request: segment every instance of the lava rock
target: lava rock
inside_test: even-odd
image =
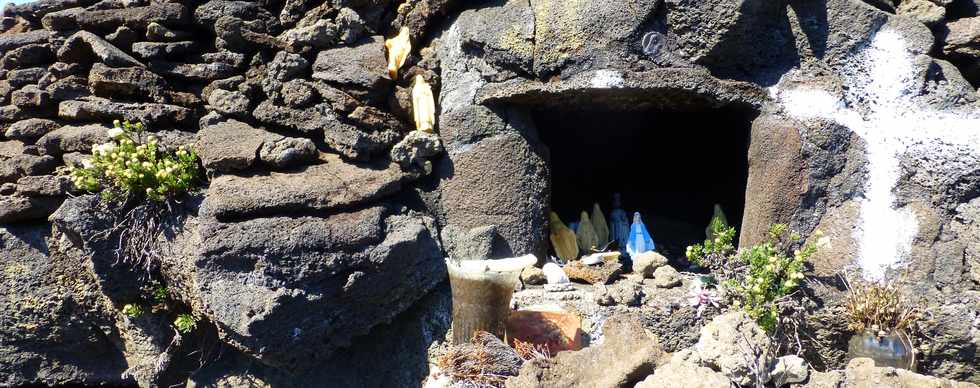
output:
[[[250,107],[251,101],[244,93],[237,91],[234,92],[221,89],[218,89],[211,92],[208,98],[208,104],[216,111],[227,116],[242,118],[246,117],[250,112]]]
[[[281,169],[309,163],[317,159],[318,153],[315,145],[310,139],[302,138],[296,138],[281,136],[277,138],[268,136],[259,151],[259,157],[263,162],[276,168]]]
[[[777,388],[789,384],[795,384],[805,382],[809,375],[809,367],[804,359],[795,355],[782,356],[778,358],[770,373],[771,378]]]
[[[341,47],[320,51],[313,66],[313,78],[334,84],[358,88],[363,90],[386,91],[392,81],[386,77],[387,60],[384,52],[383,37],[379,36],[374,36],[359,42],[356,46],[346,47]]]
[[[934,26],[942,23],[945,19],[946,10],[944,6],[938,4],[931,0],[902,0],[895,12],[899,15],[909,17],[929,26]]]
[[[162,75],[179,79],[194,81],[211,81],[230,77],[235,75],[235,69],[231,65],[219,62],[211,63],[177,63],[165,61],[156,61],[150,61],[149,66],[153,71]]]
[[[42,175],[38,176],[27,176],[20,178],[17,182],[17,192],[22,195],[30,197],[41,196],[62,196],[66,194],[71,187],[71,182],[69,176],[59,175]]]
[[[66,40],[57,53],[58,60],[64,62],[70,62],[87,64],[99,61],[108,65],[124,67],[133,66],[144,66],[140,62],[108,42],[94,34],[86,31],[78,31]]]
[[[577,260],[568,263],[563,269],[571,280],[583,282],[590,284],[610,284],[623,273],[622,265],[617,261],[604,261],[597,265],[586,265]]]
[[[156,22],[152,22],[147,25],[146,32],[146,38],[150,41],[166,42],[167,41],[178,41],[190,38],[190,34],[183,31],[172,30]]]
[[[33,175],[39,175],[51,173],[57,165],[57,160],[53,157],[48,155],[40,156],[23,154],[11,157],[4,160],[0,160],[0,183],[13,182],[24,176]]]
[[[180,41],[178,42],[137,42],[132,45],[132,50],[134,54],[144,59],[160,60],[165,59],[180,58],[193,53],[197,50],[197,44],[192,41]]]
[[[30,84],[37,84],[47,72],[45,68],[41,67],[37,67],[33,68],[21,69],[9,71],[7,74],[7,81],[11,87],[18,88]]]
[[[88,83],[93,94],[103,97],[127,97],[132,99],[145,98],[159,102],[163,102],[167,85],[166,81],[161,77],[143,67],[132,67],[114,68],[98,63],[92,67],[88,77]]]
[[[46,30],[35,30],[33,31],[11,34],[0,34],[0,52],[6,53],[19,47],[32,44],[46,44],[51,36],[51,32]]]
[[[656,369],[654,373],[635,386],[635,388],[671,388],[681,386],[692,388],[707,388],[730,387],[733,382],[724,375],[709,368],[692,363],[684,359],[684,353],[672,355],[670,362],[660,366]]]
[[[158,2],[142,7],[132,7],[117,9],[87,11],[79,13],[76,18],[76,22],[81,29],[95,31],[111,31],[120,26],[125,26],[137,30],[145,30],[150,23],[158,23],[168,25],[182,25],[188,22],[188,9],[181,3]]]
[[[980,16],[975,17],[959,19],[946,24],[946,26],[949,30],[943,45],[943,52],[947,55],[959,58],[980,59]]]
[[[28,44],[9,51],[0,58],[0,69],[11,69],[24,68],[52,63],[54,59],[54,54],[49,44]]]
[[[326,49],[332,47],[337,43],[339,36],[338,27],[333,21],[327,20],[318,20],[314,24],[306,26],[299,26],[288,30],[282,33],[278,38],[283,44],[286,49],[294,53],[303,53],[315,50]]]
[[[616,315],[606,320],[602,327],[603,339],[601,344],[591,346],[578,351],[568,351],[560,352],[552,358],[540,358],[529,361],[524,364],[518,376],[510,379],[505,384],[509,388],[577,386],[598,387],[626,387],[634,385],[646,376],[650,375],[658,365],[664,364],[667,360],[667,356],[658,343],[657,339],[646,331],[640,322],[623,315]]]
[[[57,122],[51,120],[32,118],[15,122],[8,128],[4,134],[5,138],[29,141],[36,140],[44,135],[61,127]]]
[[[59,104],[59,117],[72,120],[91,120],[110,121],[122,118],[134,122],[143,122],[151,126],[158,125],[176,125],[187,123],[192,118],[190,109],[173,105],[154,103],[120,103],[101,98],[88,98],[83,100],[64,101]]]
[[[269,133],[263,130],[235,120],[230,120],[204,128],[199,133],[196,148],[199,152],[203,166],[207,169],[222,172],[229,172],[247,169],[253,165],[257,159],[259,150]]]
[[[132,44],[140,39],[139,34],[131,28],[124,26],[120,26],[112,33],[105,36],[105,39],[117,47],[121,47],[128,48],[132,46]]]
[[[391,159],[407,170],[416,169],[423,171],[427,174],[433,170],[429,159],[439,154],[443,151],[442,144],[437,134],[420,131],[412,131],[393,147],[390,153]]]
[[[607,306],[617,305],[634,306],[638,306],[642,303],[643,293],[642,286],[630,280],[621,280],[609,286],[597,283],[594,287],[593,299],[598,305]]]
[[[34,109],[42,108],[49,105],[51,98],[50,94],[45,90],[40,89],[36,86],[32,85],[28,85],[12,93],[10,97],[11,104],[12,104],[21,108]]]
[[[715,318],[701,329],[701,333],[698,343],[693,347],[703,364],[722,373],[736,383],[745,386],[752,385],[755,381],[753,371],[769,371],[771,366],[774,362],[774,355],[769,353],[771,340],[757,323],[743,311],[732,311]],[[759,353],[752,357],[745,357],[745,349],[758,349]]]
[[[632,258],[633,272],[642,275],[646,278],[653,278],[657,269],[663,266],[667,265],[668,261],[666,257],[654,251],[648,251],[650,252],[645,252],[638,255],[634,258]]]
[[[92,124],[81,126],[64,126],[45,135],[37,141],[37,145],[43,149],[45,154],[58,155],[69,152],[87,152],[91,150],[93,146],[108,142],[110,139],[107,132],[110,128],[99,124]]]
[[[656,269],[654,273],[654,285],[659,288],[670,288],[678,286],[681,284],[681,280],[680,275],[676,269],[668,265],[664,265]]]
[[[360,167],[346,163],[334,155],[321,154],[321,163],[286,173],[273,172],[268,175],[241,177],[230,175],[219,176],[211,181],[209,193],[202,206],[202,212],[221,218],[238,217],[328,210],[349,207],[383,198],[397,192],[410,177],[393,164],[382,169],[373,169]],[[345,177],[341,181],[335,177]]]

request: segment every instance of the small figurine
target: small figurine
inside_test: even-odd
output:
[[[600,208],[598,203],[594,203],[593,210],[592,209],[591,219],[597,238],[598,244],[600,247],[604,247],[608,244],[610,236],[610,232],[603,213]]]
[[[635,258],[638,254],[655,250],[655,245],[647,229],[643,223],[639,212],[635,212],[634,215],[633,223],[630,230],[629,240],[627,244],[627,250],[630,256]]]
[[[434,132],[435,120],[435,106],[433,94],[431,87],[425,80],[422,75],[416,75],[412,92],[412,100],[414,119],[416,126],[416,130],[430,133]]]
[[[714,208],[714,213],[712,218],[706,228],[706,238],[709,240],[713,240],[716,236],[717,233],[729,227],[728,223],[727,218],[720,204],[715,203]]]
[[[610,218],[611,223],[610,228],[611,239],[617,242],[617,245],[620,250],[625,250],[629,238],[630,226],[626,212],[621,207],[621,198],[619,193],[614,193],[612,203],[613,210],[611,211]]]
[[[549,212],[549,226],[550,230],[549,237],[555,252],[561,260],[567,262],[577,258],[579,250],[576,239],[576,234],[567,228],[555,212]]]
[[[598,240],[592,223],[587,212],[585,211],[581,211],[580,218],[576,232],[576,236],[579,247],[583,254],[587,254],[596,248],[598,244]]]
[[[402,27],[398,35],[385,41],[385,46],[388,51],[388,70],[390,78],[393,80],[397,79],[398,71],[404,64],[411,51],[410,33],[408,27]]]

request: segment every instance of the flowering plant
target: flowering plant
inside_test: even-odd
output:
[[[795,291],[800,283],[806,277],[803,273],[805,262],[827,241],[819,230],[815,233],[817,241],[804,244],[800,249],[795,249],[790,257],[787,247],[797,243],[801,240],[800,235],[794,232],[787,235],[786,225],[776,224],[770,227],[768,242],[741,251],[738,258],[746,267],[737,277],[728,280],[726,284],[731,291],[735,299],[734,305],[741,307],[766,330],[771,332],[776,326],[779,316],[778,301]]]
[[[712,306],[716,308],[720,307],[721,297],[718,296],[718,292],[700,279],[696,279],[691,286],[689,290],[688,299],[690,306],[697,308],[697,318],[700,318],[708,306]]]
[[[181,146],[174,152],[170,152],[159,145],[157,139],[151,135],[143,137],[144,129],[142,123],[133,124],[116,120],[113,127],[108,130],[109,142],[92,147],[92,158],[84,161],[82,167],[72,167],[69,172],[73,182],[79,189],[93,192],[101,190],[101,194],[104,199],[110,199],[131,194],[145,194],[148,199],[159,202],[174,194],[186,191],[191,188],[199,176],[198,158],[192,149]]]

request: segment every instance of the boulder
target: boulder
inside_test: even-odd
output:
[[[158,23],[168,25],[182,25],[188,22],[189,10],[182,4],[178,3],[160,2],[141,7],[130,7],[118,9],[87,11],[79,13],[76,18],[76,22],[81,29],[93,31],[111,31],[120,26],[126,26],[135,30],[145,30],[150,23]]]
[[[21,69],[9,71],[7,74],[7,81],[11,87],[18,88],[30,84],[37,84],[47,72],[45,68],[40,67]]]
[[[657,269],[668,264],[667,258],[657,252],[649,251],[640,254],[633,258],[632,258],[632,265],[633,273],[641,274],[644,278],[653,278]]]
[[[391,159],[396,162],[404,169],[417,169],[429,173],[433,169],[429,160],[443,151],[442,144],[437,134],[420,131],[412,131],[393,147],[390,153]]]
[[[605,260],[596,265],[588,265],[581,262],[581,260],[575,260],[570,262],[563,268],[565,272],[571,280],[583,282],[596,285],[609,284],[613,282],[623,274],[623,265],[617,261],[609,260]]]
[[[397,192],[410,176],[401,172],[397,165],[392,164],[381,168],[366,168],[348,164],[335,155],[321,154],[321,163],[286,173],[274,172],[267,175],[244,177],[229,175],[219,176],[211,181],[209,193],[202,206],[202,212],[223,218],[317,211],[345,208],[377,200]]]
[[[62,196],[66,194],[71,187],[71,182],[69,177],[65,175],[42,175],[38,176],[26,176],[17,180],[17,192],[22,195],[31,197],[38,196]]]
[[[313,78],[333,84],[356,88],[366,91],[373,91],[381,93],[389,87],[392,81],[386,77],[387,62],[383,44],[384,38],[380,36],[374,36],[363,40],[354,46],[336,48],[320,51],[317,56],[313,66]]]
[[[734,382],[743,386],[748,386],[755,383],[756,372],[765,377],[767,383],[771,368],[774,362],[774,355],[769,353],[772,348],[767,334],[743,311],[731,311],[715,318],[701,329],[701,334],[697,344],[693,348],[700,358],[702,364],[722,373]]]
[[[23,109],[39,109],[47,107],[49,105],[51,98],[50,93],[45,90],[40,89],[34,85],[28,85],[11,93],[10,100],[11,104]]]
[[[946,10],[944,6],[939,4],[932,0],[902,0],[895,12],[899,15],[911,18],[929,26],[935,26],[945,21]]]
[[[111,128],[98,124],[92,124],[80,126],[64,126],[46,134],[37,141],[37,145],[47,154],[54,155],[59,155],[70,152],[90,152],[93,146],[108,142],[110,139],[106,132]]]
[[[90,95],[90,90],[87,83],[87,78],[79,76],[69,76],[58,80],[47,86],[46,89],[53,100],[58,101],[75,100]]]
[[[61,125],[54,121],[45,119],[39,119],[33,118],[16,122],[10,125],[4,134],[5,138],[29,141],[33,141],[48,133],[61,127]]]
[[[283,127],[305,134],[312,134],[322,131],[324,140],[328,147],[351,160],[363,161],[383,152],[393,145],[398,139],[387,132],[364,132],[349,124],[341,122],[327,104],[322,104],[302,109],[296,109],[277,105],[272,100],[267,100],[260,103],[252,113],[256,120],[272,126]]]
[[[732,386],[732,381],[723,374],[706,367],[700,366],[684,359],[683,354],[674,354],[669,362],[657,368],[654,373],[636,385],[635,388],[672,388],[681,386],[691,388],[723,388]]]
[[[320,50],[332,47],[337,43],[339,36],[338,27],[333,21],[320,19],[311,25],[304,26],[300,26],[284,31],[278,38],[289,51],[296,53],[304,53],[313,50]]]
[[[28,221],[42,220],[47,218],[51,214],[60,206],[61,200],[56,198],[46,197],[26,197],[13,195],[11,196],[0,196],[0,224],[9,224]]]
[[[144,66],[140,62],[105,40],[90,32],[86,31],[78,31],[67,39],[58,50],[57,55],[59,61],[87,64],[97,62],[101,62],[111,66],[125,67],[136,66]]]
[[[261,161],[278,169],[283,169],[309,163],[317,159],[318,151],[316,147],[311,140],[304,138],[297,138],[281,136],[269,136],[265,141],[259,151],[259,157]]]
[[[229,91],[221,89],[217,89],[210,93],[208,97],[208,103],[212,109],[226,116],[243,118],[248,116],[250,112],[250,107],[251,101],[244,93],[237,91]]]
[[[0,226],[0,239],[3,243],[3,260],[0,265],[0,319],[5,323],[3,327],[4,346],[0,348],[0,386],[56,385],[71,381],[92,384],[129,385],[132,381],[121,377],[127,366],[119,349],[114,345],[111,331],[112,321],[100,299],[98,288],[83,261],[50,253],[54,247],[49,225],[34,224],[22,226],[6,225]],[[0,214],[7,200],[0,196]]]
[[[795,384],[805,382],[809,375],[809,367],[806,361],[801,357],[793,355],[779,357],[770,373],[771,378],[776,387],[781,387],[790,384]]]
[[[680,285],[682,280],[677,270],[667,264],[656,269],[654,273],[654,285],[659,288],[672,288]]]
[[[0,159],[0,183],[10,182],[14,182],[21,177],[31,175],[38,175],[51,173],[57,165],[57,161],[54,157],[46,155],[40,156],[23,154],[4,159]]]
[[[173,105],[154,103],[128,103],[114,102],[107,99],[94,97],[81,100],[62,101],[59,105],[58,114],[62,119],[79,120],[94,120],[108,122],[119,119],[129,120],[133,122],[142,122],[152,127],[185,124],[189,122],[192,117],[190,109]]]
[[[622,305],[635,307],[640,305],[644,296],[642,287],[638,284],[630,280],[622,280],[608,286],[598,283],[594,285],[594,290],[593,297],[596,303],[603,306]]]
[[[42,44],[47,43],[51,35],[50,31],[40,29],[38,30],[12,34],[0,34],[0,52],[6,53],[19,47],[32,44]]]
[[[163,103],[167,85],[166,81],[161,77],[143,67],[130,67],[114,68],[98,63],[93,65],[88,77],[88,84],[93,94],[103,97],[120,97],[139,100],[146,99]]]
[[[258,153],[266,139],[271,133],[235,120],[229,120],[221,123],[203,128],[198,134],[198,139],[195,148],[198,152],[203,166],[207,169],[222,172],[229,172],[248,169],[254,164],[258,157]]]
[[[6,52],[0,59],[0,69],[11,69],[24,68],[48,64],[54,61],[54,54],[49,44],[28,44]]]
[[[980,58],[980,16],[965,18],[953,21],[946,24],[949,31],[943,44],[942,50],[947,55],[955,57],[971,59],[975,60]]]
[[[793,387],[808,388],[839,387],[870,388],[874,387],[915,388],[977,388],[976,384],[955,381],[919,374],[906,370],[887,367],[876,367],[873,360],[866,358],[857,358],[850,361],[844,371],[814,372],[806,384],[797,385]]]
[[[511,388],[578,386],[603,388],[626,387],[632,386],[652,373],[657,366],[667,362],[667,357],[655,337],[647,332],[639,322],[625,316],[613,316],[606,320],[602,327],[603,339],[601,344],[591,346],[578,351],[570,351],[560,352],[551,359],[535,359],[525,363],[518,376],[507,380],[506,387]]]
[[[198,44],[193,41],[180,41],[176,42],[137,42],[132,45],[132,52],[141,58],[149,60],[160,60],[182,58],[196,52],[198,48]]]
[[[194,81],[211,81],[230,77],[236,74],[234,67],[226,63],[219,62],[209,63],[179,63],[155,60],[149,63],[150,68],[155,72],[165,76],[180,79]]]

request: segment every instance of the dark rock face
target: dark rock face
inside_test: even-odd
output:
[[[882,32],[898,34],[914,61],[916,103],[943,112],[975,112],[980,53],[977,7],[946,1],[834,0],[808,1],[635,0],[614,2],[507,0],[477,4],[449,0],[328,2],[43,0],[7,7],[0,23],[0,252],[0,322],[0,360],[0,385],[100,383],[163,386],[182,383],[196,367],[188,355],[210,341],[225,349],[224,357],[191,378],[202,386],[238,385],[258,381],[276,386],[414,386],[427,374],[426,348],[445,334],[449,310],[443,257],[464,254],[494,258],[531,253],[547,255],[546,222],[552,196],[552,157],[532,114],[538,110],[691,111],[738,110],[753,118],[741,243],[760,242],[769,223],[784,222],[808,235],[818,228],[833,238],[833,246],[814,259],[810,274],[825,281],[856,260],[861,244],[856,238],[868,169],[868,144],[850,128],[829,119],[793,117],[776,93],[802,86],[842,95],[850,75],[864,71],[859,54]],[[976,363],[980,278],[980,219],[978,158],[964,151],[943,164],[912,150],[898,164],[904,179],[895,189],[895,206],[912,210],[919,225],[904,285],[925,298],[934,318],[924,326],[933,341],[921,361],[921,372],[980,382]],[[131,268],[113,263],[119,236],[106,231],[114,220],[110,205],[73,190],[61,167],[82,165],[94,146],[108,141],[106,124],[116,119],[143,122],[165,146],[194,145],[208,178],[201,189],[182,198],[167,217],[173,228],[160,242],[159,270],[151,277],[167,285],[180,306],[198,317],[201,330],[176,338],[167,315],[153,314],[133,320],[118,311],[149,289]],[[652,344],[613,373],[571,356],[562,359],[576,366],[531,365],[522,382],[549,387],[574,377],[612,387],[641,381],[658,360]],[[823,306],[811,323],[813,340],[825,347],[806,357],[827,367],[842,367],[842,320],[835,313],[842,289],[811,290]],[[695,341],[694,313],[660,301],[655,312],[638,317],[673,352]],[[434,87],[438,134],[413,132],[412,81],[418,75]],[[397,79],[389,78],[384,40],[407,27],[413,47]],[[642,330],[620,322],[606,347],[585,353],[611,358],[609,348],[629,348]],[[583,164],[602,152],[583,150]],[[684,299],[678,288],[670,300]]]

